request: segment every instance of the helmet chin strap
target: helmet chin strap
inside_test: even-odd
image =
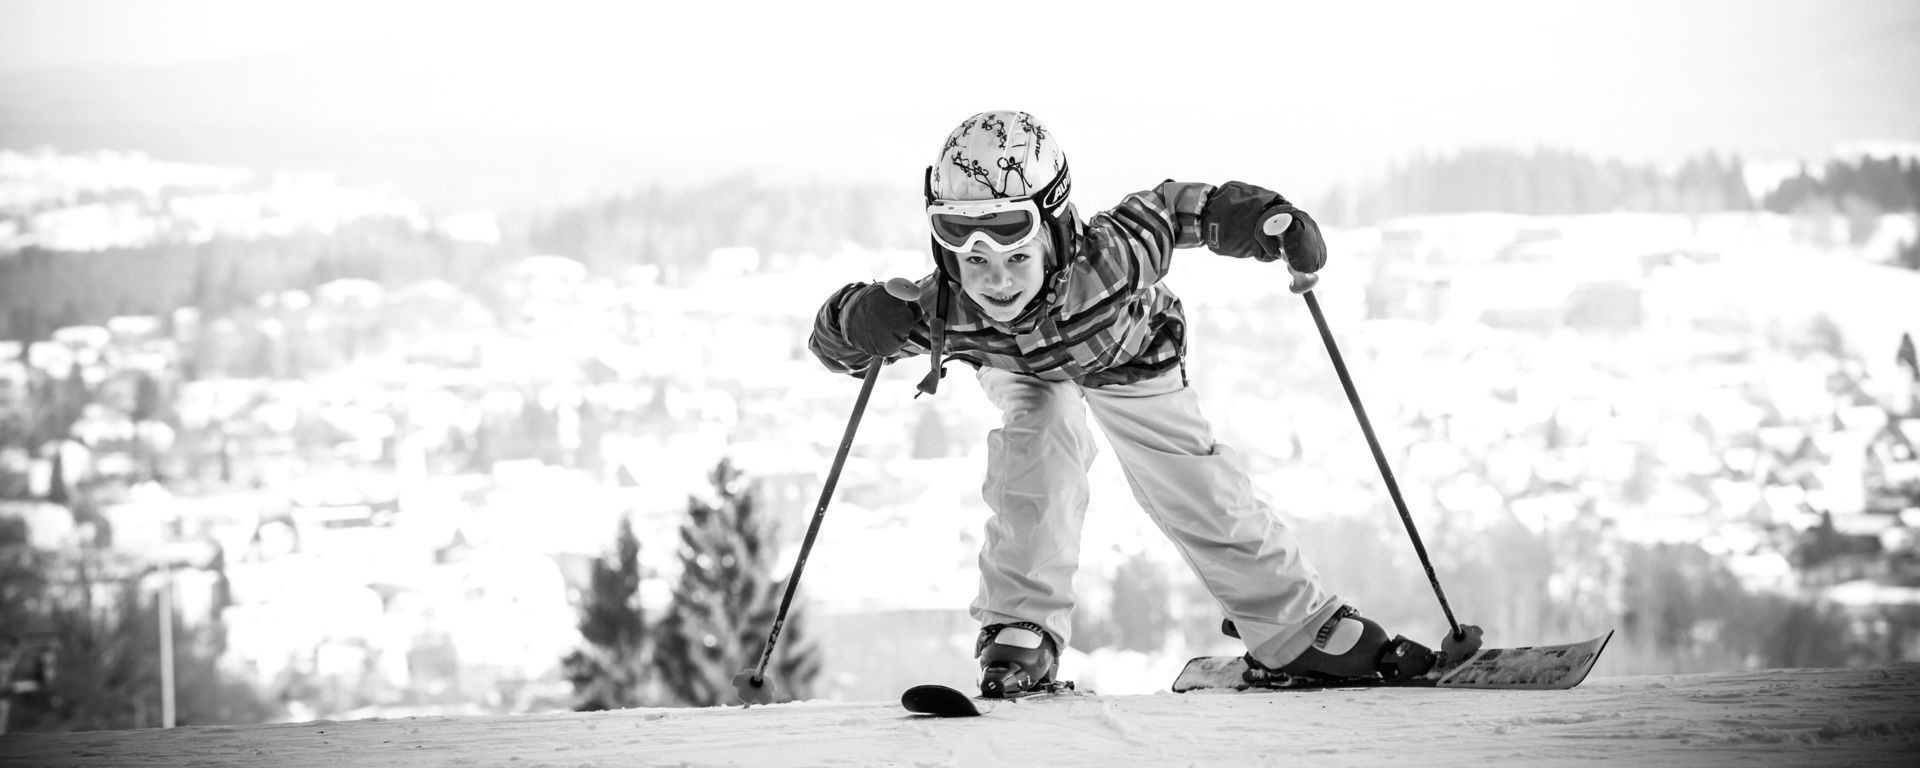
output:
[[[1045,216],[1052,240],[1052,247],[1048,254],[1047,265],[1049,278],[1056,272],[1072,261],[1078,246],[1077,229],[1078,219],[1076,210],[1070,202],[1064,208],[1060,217]]]

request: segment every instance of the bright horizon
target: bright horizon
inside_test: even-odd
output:
[[[1015,108],[1035,113],[1064,139],[1082,191],[1110,197],[1169,177],[1211,181],[1239,178],[1284,188],[1326,184],[1418,152],[1479,145],[1559,147],[1637,161],[1670,162],[1707,150],[1762,160],[1813,156],[1851,140],[1920,142],[1920,4],[1892,0],[1554,4],[1504,0],[1327,4],[1244,2],[1147,3],[1022,7],[1017,17],[983,6],[859,2],[693,4],[384,2],[259,3],[242,0],[6,0],[0,8],[0,79],[21,80],[92,71],[73,98],[106,104],[107,116],[166,114],[165,129],[219,145],[221,136],[287,136],[279,150],[358,141],[384,146],[379,163],[411,163],[460,143],[496,147],[531,165],[584,166],[640,180],[708,179],[744,172],[767,178],[911,184],[951,125],[984,108]],[[391,148],[396,135],[420,142],[418,156]]]

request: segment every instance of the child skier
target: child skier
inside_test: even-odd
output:
[[[1330,591],[1299,549],[1295,536],[1257,497],[1234,451],[1214,441],[1184,372],[1185,326],[1180,300],[1162,283],[1175,249],[1204,245],[1223,256],[1285,262],[1295,275],[1312,274],[1325,263],[1326,249],[1315,221],[1278,194],[1249,184],[1161,183],[1082,223],[1071,203],[1068,161],[1051,132],[1027,112],[993,111],[971,116],[950,134],[923,182],[936,271],[917,281],[918,298],[903,301],[880,284],[851,284],[833,293],[818,312],[809,347],[828,369],[855,375],[885,360],[928,353],[934,367],[920,389],[934,392],[949,358],[971,364],[988,399],[1002,411],[1002,427],[989,433],[984,497],[992,512],[979,558],[980,586],[970,612],[983,626],[976,648],[983,696],[998,697],[1048,686],[1071,635],[1072,588],[1088,494],[1087,471],[1096,452],[1085,418],[1088,410],[1112,445],[1135,496],[1220,604],[1255,668],[1333,677],[1408,676],[1425,673],[1433,658],[1426,648],[1389,635]]]

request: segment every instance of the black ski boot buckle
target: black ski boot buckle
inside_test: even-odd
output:
[[[1425,676],[1438,665],[1439,655],[1427,647],[1404,636],[1397,635],[1382,650],[1376,665],[1378,672],[1383,679],[1390,681],[1403,681]]]

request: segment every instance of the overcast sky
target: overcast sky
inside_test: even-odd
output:
[[[1488,0],[1433,2],[852,2],[541,3],[204,0],[0,0],[0,73],[32,73],[75,67],[136,68],[206,81],[207,62],[234,61],[239,78],[263,56],[304,61],[306,68],[265,86],[300,96],[238,111],[306,110],[300,121],[453,135],[537,136],[645,155],[661,167],[708,175],[743,170],[832,178],[897,179],[918,174],[950,127],[977,110],[1009,107],[1034,112],[1061,136],[1084,186],[1138,187],[1170,176],[1209,181],[1328,177],[1416,150],[1475,144],[1551,145],[1659,161],[1713,148],[1760,156],[1812,153],[1853,138],[1920,141],[1920,3],[1907,0],[1629,0],[1589,3]],[[244,79],[216,79],[208,88],[247,89]]]

